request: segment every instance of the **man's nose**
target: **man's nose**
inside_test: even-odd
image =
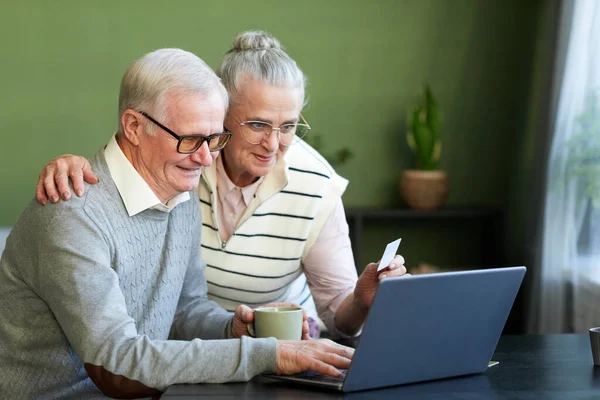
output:
[[[210,166],[212,164],[213,160],[210,150],[208,146],[208,142],[205,141],[195,152],[190,155],[190,157],[193,161],[198,163],[206,167]]]

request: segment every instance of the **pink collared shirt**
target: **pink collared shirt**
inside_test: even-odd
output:
[[[302,261],[304,270],[316,307],[326,326],[331,330],[335,325],[334,319],[336,311],[341,303],[354,289],[358,278],[349,237],[349,229],[345,215],[343,204],[340,198],[312,247]],[[255,194],[262,181],[262,177],[251,185],[241,188],[234,185],[225,172],[221,156],[216,159],[218,208],[219,230],[222,240],[226,241],[234,232],[247,206]],[[335,330],[332,334],[340,334]]]

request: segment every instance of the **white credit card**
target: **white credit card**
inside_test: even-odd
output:
[[[377,270],[378,271],[387,267],[391,262],[397,253],[397,251],[401,241],[401,238],[400,238],[388,244],[386,247]]]

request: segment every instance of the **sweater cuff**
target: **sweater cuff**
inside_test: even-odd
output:
[[[252,349],[248,353],[248,365],[251,370],[252,368],[251,377],[262,373],[276,373],[277,369],[277,340],[274,338],[254,338],[246,336],[241,337],[243,347],[248,347]]]

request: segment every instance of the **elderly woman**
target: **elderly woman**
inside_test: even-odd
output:
[[[227,52],[217,71],[230,95],[230,105],[223,127],[232,133],[232,138],[213,165],[204,169],[198,190],[203,223],[201,244],[210,298],[232,312],[241,303],[257,306],[274,302],[290,302],[302,305],[308,313],[312,336],[318,336],[318,316],[332,335],[351,336],[358,333],[373,299],[379,280],[386,276],[399,276],[406,273],[403,257],[397,255],[386,269],[377,272],[378,263],[369,264],[358,279],[353,259],[345,215],[341,197],[347,184],[317,152],[301,139],[311,128],[300,113],[304,105],[306,77],[275,38],[264,32],[245,32],[236,37],[232,49]],[[80,157],[65,155],[49,163],[40,174],[36,195],[40,203],[60,201],[59,192],[65,201],[70,197],[68,175],[72,178],[74,191],[80,196],[83,191],[83,177],[89,184],[96,181],[87,161]],[[158,116],[149,116],[150,122],[176,136]]]

